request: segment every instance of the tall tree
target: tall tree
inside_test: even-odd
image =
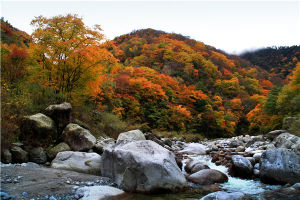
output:
[[[32,46],[32,53],[39,62],[39,67],[37,71],[39,76],[38,78],[43,81],[42,84],[55,89],[59,93],[66,94],[70,99],[73,90],[76,88],[81,88],[85,86],[85,82],[91,79],[92,74],[97,74],[97,70],[106,65],[109,65],[111,60],[114,60],[113,56],[106,50],[101,47],[104,36],[101,32],[102,31],[99,25],[96,25],[92,28],[88,27],[83,23],[82,19],[75,15],[69,14],[65,16],[57,16],[50,18],[46,18],[42,16],[36,17],[31,23],[35,28],[35,29],[32,35],[34,42]]]

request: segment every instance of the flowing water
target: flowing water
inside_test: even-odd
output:
[[[183,192],[171,194],[142,195],[140,194],[127,194],[121,199],[130,200],[197,200],[208,194],[216,191],[235,192],[242,192],[247,195],[241,199],[250,200],[300,200],[300,196],[294,195],[290,195],[283,193],[279,190],[283,187],[279,185],[268,185],[261,182],[259,180],[243,179],[232,177],[228,174],[228,169],[224,166],[218,166],[211,162],[211,157],[206,155],[207,156],[188,156],[194,160],[199,161],[208,165],[211,169],[215,169],[227,174],[228,178],[228,182],[221,184],[217,184],[209,186],[202,186],[191,183],[189,183],[189,189]],[[183,173],[185,173],[184,168],[185,162],[188,160],[183,160]]]

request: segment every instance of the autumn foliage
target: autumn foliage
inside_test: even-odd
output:
[[[269,130],[280,127],[283,118],[288,115],[297,115],[299,111],[299,79],[299,64],[285,80],[288,84],[282,88],[276,88],[277,84],[273,74],[237,56],[229,55],[212,47],[178,34],[172,34],[150,29],[141,30],[120,36],[111,41],[106,40],[99,25],[92,27],[87,27],[79,16],[70,14],[65,16],[58,16],[50,18],[39,16],[32,21],[35,30],[29,40],[19,40],[19,44],[10,41],[1,43],[2,80],[4,91],[10,91],[6,95],[14,97],[14,93],[10,94],[13,88],[19,91],[22,85],[31,84],[44,96],[49,95],[51,97],[36,99],[30,93],[26,97],[35,99],[33,105],[42,102],[50,102],[53,96],[54,101],[68,100],[80,107],[92,104],[98,112],[112,113],[121,120],[135,124],[142,124],[153,129],[199,134],[209,137],[227,137],[239,134],[253,134],[264,133]],[[1,31],[8,40],[14,33],[14,29],[1,21]],[[294,56],[293,63],[298,61],[298,57]]]

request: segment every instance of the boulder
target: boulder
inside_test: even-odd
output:
[[[2,151],[1,160],[3,163],[7,164],[12,162],[12,155],[10,151],[11,150],[5,149]]]
[[[104,149],[115,144],[115,140],[112,138],[106,137],[102,137],[102,136],[98,138],[95,145],[94,146],[95,151],[101,154],[103,153]]]
[[[217,170],[213,169],[203,169],[187,177],[188,180],[194,183],[202,185],[207,185],[217,183],[223,183],[228,181],[228,179],[227,175]]]
[[[186,180],[176,163],[174,154],[151,140],[138,140],[134,141],[127,141],[117,142],[114,146],[106,148],[103,153],[101,167],[102,175],[113,179],[121,189],[131,192],[140,192],[144,193],[168,190],[175,191],[186,186]]]
[[[253,167],[250,161],[246,158],[242,156],[238,155],[233,155],[232,158],[233,167],[232,165],[233,173],[233,175],[238,177],[247,178],[251,177],[251,176],[253,172]]]
[[[86,187],[81,187],[76,190],[76,194],[79,196],[83,196],[79,199],[84,200],[95,200],[110,199],[114,197],[125,193],[121,190],[120,189],[109,186],[84,186]]]
[[[276,130],[272,131],[266,134],[266,137],[271,140],[275,139],[276,137],[283,133],[288,132],[285,130]]]
[[[262,153],[255,153],[253,156],[253,157],[255,160],[255,162],[259,162],[261,157]]]
[[[39,164],[43,164],[47,162],[47,156],[43,148],[41,147],[37,147],[32,149],[29,151],[29,161]]]
[[[29,158],[28,160],[28,152],[25,151],[21,148],[17,146],[15,146],[11,148],[12,158],[12,162],[15,163],[23,163],[28,162]]]
[[[138,130],[133,130],[126,132],[120,133],[117,139],[117,143],[118,142],[125,140],[130,140],[128,141],[135,140],[146,140],[145,136],[144,135],[141,131],[137,129]]]
[[[208,169],[210,168],[206,165],[198,161],[190,160],[186,163],[186,164],[184,168],[187,173],[191,173],[191,174],[199,171],[203,169]]]
[[[243,146],[238,146],[235,150],[235,152],[244,152],[245,151],[245,147]]]
[[[198,143],[188,143],[184,149],[178,152],[184,154],[200,155],[205,155],[206,153],[206,146]]]
[[[238,140],[233,140],[229,143],[229,147],[231,148],[235,148],[241,146],[245,145],[244,144],[242,141]]]
[[[245,194],[241,192],[237,192],[229,193],[223,191],[219,191],[217,192],[211,193],[201,198],[200,200],[235,200],[240,199],[245,196]]]
[[[20,139],[25,143],[28,145],[33,146],[38,146],[51,143],[52,141],[56,140],[58,136],[56,128],[55,123],[51,118],[41,113],[40,113],[33,115],[29,116],[25,116],[20,127],[21,134]]]
[[[70,103],[65,102],[61,104],[51,105],[46,108],[44,112],[47,116],[51,117],[55,122],[58,128],[59,134],[63,130],[66,125],[70,123],[70,116],[72,109],[72,107]]]
[[[101,157],[99,154],[95,153],[76,152],[72,151],[64,151],[58,153],[53,161],[52,160],[51,166],[52,168],[68,170],[83,173],[99,175],[101,174],[100,168],[101,164]]]
[[[290,150],[282,148],[277,148],[279,149],[269,149],[262,154],[260,162],[260,177],[263,182],[268,183],[288,183],[293,184],[299,182],[300,182],[300,156]]]
[[[279,148],[283,148],[290,149],[296,153],[296,154],[300,155],[300,138],[294,135],[287,133],[283,133],[274,139],[273,143],[275,147]]]
[[[70,146],[72,150],[77,151],[86,151],[92,148],[96,142],[96,138],[91,134],[89,130],[85,129],[80,126],[76,124],[71,123],[67,125],[63,132],[64,137],[64,141]]]
[[[60,143],[52,148],[48,150],[47,155],[48,156],[50,160],[54,159],[59,152],[68,151],[72,150],[71,149],[68,144],[67,144],[63,142]]]

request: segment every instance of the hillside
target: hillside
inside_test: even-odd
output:
[[[31,39],[29,35],[23,31],[21,31],[11,25],[8,21],[4,21],[4,18],[1,18],[1,42],[4,43],[10,44],[25,45],[23,44],[27,45],[29,44]]]
[[[277,85],[283,85],[284,81],[287,76],[291,74],[292,70],[296,67],[296,63],[300,61],[300,46],[294,45],[296,46],[286,47],[272,47],[260,49],[253,52],[248,52],[244,53],[240,56],[245,59],[252,63],[253,65],[257,65],[266,70],[270,73],[272,82],[276,84]]]

